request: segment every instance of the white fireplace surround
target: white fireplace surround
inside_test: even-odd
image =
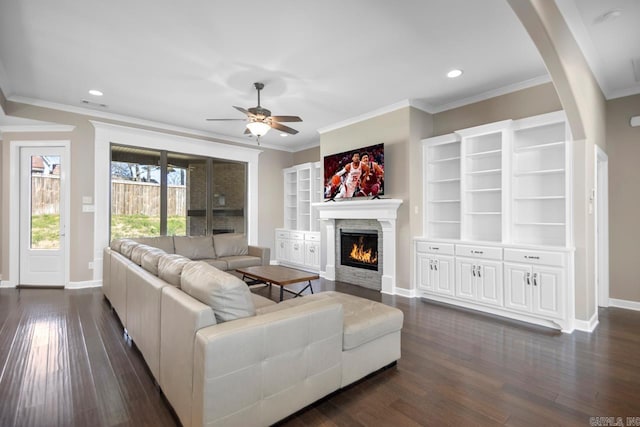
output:
[[[396,224],[398,207],[404,202],[399,199],[376,199],[374,200],[353,200],[338,202],[313,203],[312,207],[318,210],[319,216],[326,223],[326,264],[324,277],[329,280],[335,280],[336,275],[335,224],[336,219],[375,219],[381,224],[383,236],[383,248],[381,293],[394,294],[396,286]]]

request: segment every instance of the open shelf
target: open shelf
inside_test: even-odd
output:
[[[544,150],[557,148],[561,147],[564,148],[565,141],[559,141],[555,142],[547,143],[536,145],[532,145],[519,148],[514,150],[515,153],[519,153],[536,150]]]
[[[465,173],[468,175],[475,175],[492,174],[496,174],[501,173],[502,169],[492,169],[488,170],[484,170],[469,172]]]
[[[466,154],[468,158],[475,158],[492,157],[501,155],[502,151],[501,149],[497,149],[495,150],[483,151]]]
[[[460,160],[460,156],[454,156],[456,157],[451,157],[442,159],[434,160],[429,161],[429,164],[433,164],[447,162],[451,161]]]
[[[432,184],[443,183],[460,181],[460,178],[452,178],[450,179],[433,180],[429,182]]]
[[[462,200],[458,199],[455,199],[451,200],[432,200],[428,203],[458,203]]]
[[[514,176],[519,177],[517,176],[535,175],[556,174],[564,173],[566,169],[562,168],[562,169],[558,169],[540,170],[528,171],[516,172],[515,171]]]
[[[486,188],[484,189],[473,189],[465,190],[465,192],[470,193],[490,192],[500,192],[503,190],[500,188]]]

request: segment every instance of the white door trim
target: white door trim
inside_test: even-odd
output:
[[[596,306],[609,307],[609,226],[608,203],[608,156],[597,144],[595,147],[595,168],[596,176],[595,183],[596,187],[595,196],[595,222],[595,278],[596,280],[595,293]]]
[[[24,147],[61,147],[67,160],[67,164],[63,173],[67,173],[63,190],[66,194],[64,201],[64,208],[66,212],[64,219],[65,234],[64,239],[64,255],[65,259],[64,272],[64,285],[67,286],[69,282],[70,250],[70,240],[69,236],[70,224],[70,198],[71,194],[70,189],[71,174],[70,165],[70,140],[43,140],[39,141],[10,141],[9,198],[10,202],[9,219],[9,276],[6,281],[8,286],[14,287],[20,284],[20,261],[19,257],[20,249],[19,235],[20,211],[20,149]]]

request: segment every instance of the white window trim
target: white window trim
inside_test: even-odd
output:
[[[197,155],[247,163],[247,233],[248,243],[253,245],[257,244],[258,228],[258,160],[261,150],[247,147],[243,147],[200,139],[173,135],[165,133],[90,120],[95,129],[94,168],[94,192],[95,198],[94,233],[94,280],[102,279],[102,263],[103,249],[109,244],[110,190],[111,177],[110,170],[110,143]]]

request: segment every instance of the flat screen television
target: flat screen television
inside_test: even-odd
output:
[[[378,144],[329,155],[324,157],[324,198],[329,200],[359,197],[369,197],[376,198],[384,194],[384,143]]]

